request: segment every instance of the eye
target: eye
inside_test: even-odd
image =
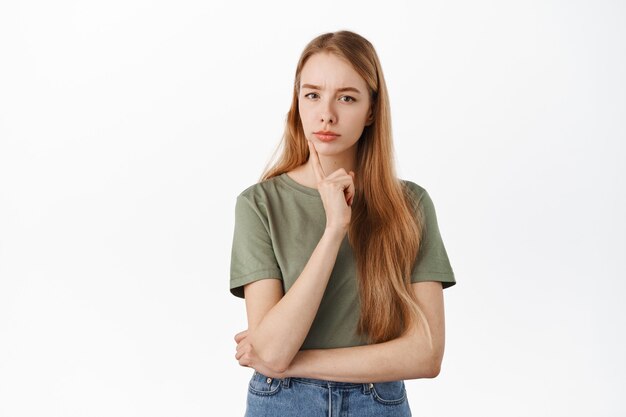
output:
[[[313,99],[314,98],[318,98],[316,97],[308,97],[312,95],[318,96],[316,95],[318,94],[313,92],[311,93],[305,94],[304,96],[305,98],[309,98]]]
[[[347,99],[342,101],[350,102],[354,102],[357,100],[350,96],[343,96],[339,98],[341,99],[339,100],[345,99]]]

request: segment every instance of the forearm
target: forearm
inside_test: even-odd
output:
[[[347,382],[365,383],[424,378],[432,378],[438,375],[443,354],[442,350],[436,346],[432,346],[424,336],[408,335],[383,343],[354,347],[331,349],[304,350],[299,352],[285,372],[285,376],[294,377],[304,377]]]
[[[335,263],[338,251],[345,235],[345,231],[330,229],[326,229],[319,242],[297,280],[285,294],[264,316],[257,326],[250,329],[250,341],[259,356],[265,363],[278,371],[285,370],[301,347],[315,317]]]

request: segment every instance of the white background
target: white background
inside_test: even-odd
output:
[[[412,411],[416,416],[622,416],[626,414],[626,322],[624,261],[626,252],[626,3],[618,1],[549,1],[301,2],[113,1],[6,1],[0,7],[0,416],[242,416],[250,370],[237,365],[233,335],[245,327],[245,303],[230,294],[228,287],[235,196],[257,180],[279,141],[289,105],[296,62],[307,41],[324,32],[349,28],[371,40],[380,56],[390,92],[398,174],[427,188],[436,206],[440,229],[459,284],[446,290],[447,345],[442,373],[436,379],[406,381]]]

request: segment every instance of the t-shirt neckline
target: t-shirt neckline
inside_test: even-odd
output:
[[[282,181],[292,188],[311,196],[321,197],[319,192],[317,189],[305,186],[297,182],[293,179],[286,172],[278,176]]]

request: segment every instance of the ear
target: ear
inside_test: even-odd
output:
[[[372,111],[371,108],[366,119],[365,127],[371,125],[374,121],[374,116]]]

